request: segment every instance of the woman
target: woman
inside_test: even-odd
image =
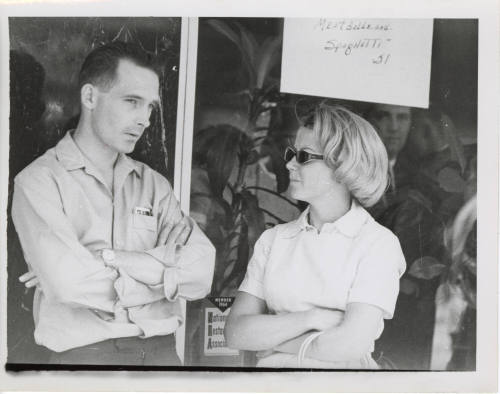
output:
[[[258,367],[285,367],[374,369],[378,367],[371,357],[375,340],[379,337],[383,329],[383,319],[391,319],[399,290],[399,280],[406,266],[399,242],[394,234],[374,221],[363,207],[370,207],[380,199],[386,189],[388,180],[388,158],[384,146],[373,127],[364,119],[341,107],[320,104],[309,121],[298,130],[294,147],[287,148],[285,158],[290,175],[290,193],[293,198],[310,204],[297,220],[274,227],[264,232],[255,245],[254,252],[227,321],[225,332],[228,347],[259,352]]]

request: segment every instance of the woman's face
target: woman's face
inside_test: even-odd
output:
[[[330,201],[340,192],[345,193],[346,187],[335,181],[334,172],[323,160],[313,160],[303,164],[298,164],[295,157],[285,165],[290,172],[290,183],[289,190],[292,198],[314,204],[326,199]],[[295,142],[295,148],[297,151],[302,150],[312,153],[322,155],[323,153],[318,144],[312,130],[304,127],[302,127],[298,130]]]

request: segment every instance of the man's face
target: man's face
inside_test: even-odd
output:
[[[390,159],[395,159],[405,145],[411,125],[411,112],[409,107],[388,105],[384,104],[377,104],[371,114],[369,120],[376,129],[386,148]]]
[[[149,125],[149,118],[154,107],[158,105],[159,99],[158,93],[159,89],[159,83],[157,75],[149,69],[139,66],[128,60],[122,59],[118,65],[115,78],[110,87],[97,87],[97,95],[96,104],[92,111],[91,124],[94,134],[100,142],[114,152],[119,153],[128,153],[132,152],[138,139]]]

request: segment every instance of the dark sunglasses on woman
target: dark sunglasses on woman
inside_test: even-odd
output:
[[[287,147],[284,154],[284,159],[287,164],[290,161],[295,157],[298,164],[304,164],[313,160],[323,160],[324,156],[323,155],[315,154],[306,151],[301,149],[302,150],[297,151],[295,148],[291,147]]]

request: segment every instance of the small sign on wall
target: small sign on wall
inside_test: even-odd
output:
[[[433,19],[341,19],[319,18],[285,18],[281,78],[281,92],[372,102],[427,108],[429,103],[429,92],[433,27]]]
[[[224,329],[226,321],[230,311],[230,307],[235,298],[232,297],[208,297],[214,306],[205,308],[205,317],[204,350],[204,355],[209,356],[232,355],[238,355],[240,351],[228,348],[224,337]]]

